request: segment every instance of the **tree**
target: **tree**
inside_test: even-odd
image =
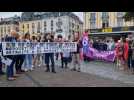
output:
[[[126,14],[124,16],[125,21],[134,21],[134,12],[126,12]]]

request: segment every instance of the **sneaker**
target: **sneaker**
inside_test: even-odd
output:
[[[56,73],[56,71],[54,70],[52,70],[52,73]]]
[[[22,73],[26,71],[22,70],[20,70],[21,73],[22,71]]]
[[[37,66],[40,67],[42,65],[40,64]]]
[[[6,80],[11,81],[13,81],[17,79],[13,77],[10,77]]]
[[[27,70],[29,69],[24,69],[25,72],[29,71]]]
[[[76,71],[76,69],[74,68],[72,69],[70,70],[72,71]]]
[[[33,71],[35,69],[31,68],[30,71]]]
[[[32,68],[34,68],[34,65],[32,65]]]

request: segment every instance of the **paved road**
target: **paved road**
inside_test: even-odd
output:
[[[82,66],[82,72],[73,72],[68,69],[64,70],[58,67],[56,68],[57,72],[56,74],[52,73],[45,72],[45,67],[41,66],[42,67],[36,67],[34,71],[25,73],[26,74],[22,74],[17,80],[12,82],[6,81],[6,77],[4,76],[0,77],[0,87],[110,87],[125,87],[134,86],[132,83],[128,82],[129,83],[126,83],[123,81],[119,79],[115,79],[112,77],[108,77],[112,75],[109,75],[109,73],[113,73],[112,74],[114,73],[113,68],[111,68],[112,64],[106,64],[98,62],[92,62],[88,63],[84,63]],[[122,72],[117,72],[114,77],[119,75],[117,74]],[[105,72],[109,71],[111,72],[107,73]],[[121,74],[125,75],[124,73]],[[127,80],[129,81],[129,79]],[[126,79],[125,81],[127,81]],[[71,65],[70,66],[71,68]]]

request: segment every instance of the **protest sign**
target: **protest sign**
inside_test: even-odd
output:
[[[27,54],[33,54],[46,53],[50,53],[65,52],[63,51],[70,52],[75,52],[77,49],[77,43],[75,42],[61,42],[63,43],[55,42],[51,42],[47,43],[43,42],[32,43],[31,41],[31,43],[25,42],[2,42],[2,45],[3,55],[12,55]]]
[[[3,58],[5,57],[1,56],[1,62],[6,65],[9,66],[11,65],[12,61],[12,60],[8,58]]]
[[[93,58],[91,59],[102,60],[107,61],[114,62],[115,58],[115,51],[99,51],[93,48],[89,47],[89,49],[86,55],[88,57]]]

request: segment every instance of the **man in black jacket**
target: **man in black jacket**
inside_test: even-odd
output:
[[[54,58],[54,53],[46,53],[45,56],[45,61],[47,69],[46,72],[50,72],[50,70],[49,65],[51,59],[51,64],[52,72],[55,73],[56,73],[55,69]],[[46,40],[42,41],[45,42],[54,42],[53,38],[54,37],[50,35],[52,34],[48,33],[46,36]]]

